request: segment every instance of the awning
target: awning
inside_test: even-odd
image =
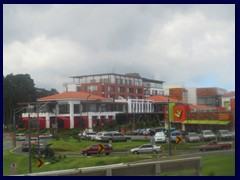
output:
[[[225,125],[230,123],[230,121],[226,120],[222,121],[224,120],[186,120],[182,123],[185,124],[203,124],[218,125]]]
[[[223,120],[225,121],[219,121],[218,124],[221,125],[225,125],[230,123],[230,121],[229,121]]]

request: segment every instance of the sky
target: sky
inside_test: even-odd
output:
[[[94,4],[56,5],[52,4],[42,5],[33,5],[21,4],[17,5],[3,4],[3,75],[14,74],[29,74],[34,81],[36,87],[49,90],[53,88],[60,92],[64,91],[63,84],[72,82],[71,76],[75,76],[108,73],[126,74],[131,72],[138,73],[143,77],[163,81],[168,85],[180,85],[187,88],[192,87],[216,87],[223,88],[229,91],[235,91],[235,4],[175,4]]]

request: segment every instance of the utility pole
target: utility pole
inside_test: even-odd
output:
[[[32,173],[32,169],[31,154],[31,124],[30,126],[31,122],[30,124],[31,119],[30,116],[30,112],[32,112],[32,110],[34,107],[29,104],[28,105],[27,109],[28,111],[28,136],[29,150],[29,173]]]
[[[168,126],[169,140],[169,155],[171,156],[172,155],[171,148],[171,138],[170,125],[170,115],[169,102],[169,95],[168,97]]]
[[[37,148],[38,150],[37,149],[38,153],[38,158],[40,156],[40,152],[39,141],[39,127],[40,129],[39,125],[40,127],[39,116],[39,107],[37,102],[37,110],[36,108],[37,114],[37,120],[38,124],[37,133],[37,139],[38,137],[37,142]]]
[[[15,148],[16,146],[16,119],[15,115],[16,111],[14,108],[13,121],[14,131],[13,144]]]
[[[29,146],[29,173],[32,173],[31,156],[31,141],[30,128],[31,130],[30,125],[30,113],[29,111],[28,118],[28,138],[29,142],[28,140]]]

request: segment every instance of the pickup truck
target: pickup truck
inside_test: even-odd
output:
[[[218,150],[231,149],[232,145],[231,143],[223,143],[225,142],[219,143],[215,140],[211,141],[209,143],[202,145],[198,147],[195,147],[200,150],[198,151],[203,151]]]

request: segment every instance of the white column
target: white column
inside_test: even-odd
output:
[[[46,120],[46,128],[50,128],[50,118],[49,113],[47,113]]]
[[[74,127],[74,106],[73,102],[69,102],[70,110],[70,115],[69,113],[70,117],[70,129],[73,129]]]
[[[182,130],[185,131],[186,129],[185,128],[185,124],[182,123]]]
[[[87,127],[91,129],[92,127],[92,117],[91,113],[88,112],[88,124],[89,126]]]

